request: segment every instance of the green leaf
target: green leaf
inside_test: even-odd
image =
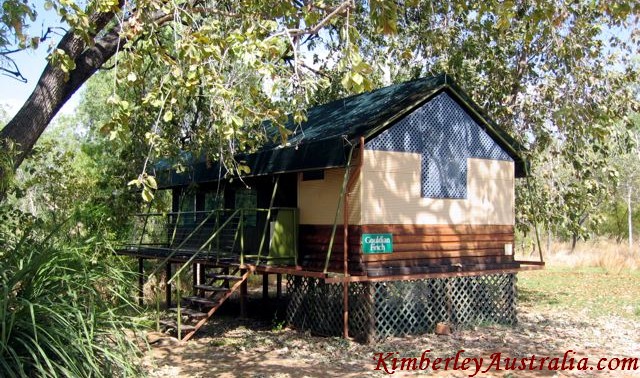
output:
[[[352,88],[351,87],[351,80],[350,73],[347,72],[343,77],[341,80],[341,85],[342,83],[343,88],[348,89]]]
[[[157,183],[154,177],[155,176],[147,176],[146,179],[146,184],[149,188],[154,189],[154,190],[158,188]]]
[[[243,119],[239,117],[236,115],[232,115],[231,118],[233,124],[237,127],[242,127],[244,123]]]
[[[127,186],[131,186],[134,185],[138,187],[140,187],[141,183],[139,179],[135,179],[130,181],[127,183]]]
[[[351,76],[351,80],[359,86],[363,83],[364,77],[358,73],[356,72]]]
[[[173,118],[173,114],[171,110],[170,110],[166,112],[165,111],[163,118],[164,121],[166,122],[170,122]]]
[[[148,188],[146,186],[142,191],[142,197],[145,202],[150,202],[153,200],[154,196],[153,192]]]
[[[118,104],[120,100],[120,97],[116,94],[111,94],[107,99],[107,104]]]

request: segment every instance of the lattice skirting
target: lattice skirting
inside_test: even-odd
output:
[[[360,282],[349,283],[349,335],[366,342],[384,339],[390,336],[412,335],[432,332],[438,322],[447,322],[455,327],[462,327],[480,324],[494,323],[512,325],[516,323],[516,273],[462,277],[440,278],[404,281]],[[287,282],[287,291],[289,295],[289,302],[287,310],[287,321],[297,328],[328,336],[342,336],[343,322],[343,284],[326,284],[322,279],[294,276],[289,276]]]

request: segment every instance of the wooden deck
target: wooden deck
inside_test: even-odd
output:
[[[241,316],[246,316],[246,304],[248,277],[253,274],[263,274],[263,297],[268,298],[268,275],[273,274],[277,276],[277,297],[282,294],[282,274],[300,276],[302,280],[320,280],[327,284],[343,284],[343,308],[349,308],[347,288],[365,282],[380,282],[422,280],[426,279],[473,276],[498,277],[506,273],[515,273],[526,270],[543,268],[544,262],[513,262],[508,266],[493,269],[487,264],[480,266],[445,265],[420,267],[425,271],[417,273],[412,269],[410,274],[362,275],[349,275],[313,270],[303,266],[289,265],[278,265],[264,257],[260,260],[255,256],[242,256],[238,254],[207,252],[187,248],[177,249],[164,247],[157,245],[130,246],[119,249],[117,254],[138,258],[139,280],[138,296],[140,304],[143,305],[143,289],[145,281],[144,260],[155,259],[165,270],[165,307],[176,314],[172,318],[160,320],[160,324],[165,331],[172,332],[184,340],[192,338],[234,292],[238,292],[240,298]],[[182,269],[191,269],[192,273],[192,296],[182,296],[181,291],[177,291],[176,306],[172,305],[172,290],[174,278],[178,280]],[[348,313],[344,313],[343,335],[348,335]],[[178,264],[178,271],[172,270]]]
[[[433,264],[433,260],[427,262],[431,264],[415,265],[416,261],[410,266],[388,268],[383,270],[375,269],[352,272],[346,276],[342,273],[330,272],[324,273],[320,266],[279,264],[275,261],[270,261],[264,256],[259,259],[253,255],[246,255],[242,260],[239,254],[207,252],[199,252],[195,249],[184,248],[178,249],[156,246],[146,246],[142,247],[130,247],[119,249],[116,254],[129,256],[141,259],[155,259],[176,264],[192,263],[207,266],[214,265],[218,266],[223,265],[249,269],[258,274],[285,274],[308,277],[323,278],[328,283],[342,282],[389,281],[469,276],[486,274],[513,273],[523,271],[543,269],[546,263],[537,261],[523,261],[513,260],[502,262],[487,261],[470,264]],[[198,257],[192,257],[197,253]]]

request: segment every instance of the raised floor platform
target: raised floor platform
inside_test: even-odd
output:
[[[389,275],[347,275],[334,272],[315,271],[304,266],[281,264],[256,256],[227,253],[204,252],[185,248],[178,249],[159,246],[128,246],[117,250],[118,254],[137,258],[139,270],[139,297],[142,305],[144,278],[144,260],[157,260],[157,264],[164,267],[166,307],[172,309],[172,282],[184,268],[191,270],[193,282],[190,296],[176,292],[178,318],[185,317],[193,323],[182,329],[179,322],[172,320],[166,327],[189,340],[235,290],[239,292],[241,313],[246,314],[247,280],[253,274],[263,274],[263,296],[268,297],[268,276],[276,273],[278,298],[282,292],[283,276],[286,276],[286,291],[288,300],[287,319],[290,324],[319,334],[351,337],[370,342],[390,337],[430,332],[438,322],[446,322],[456,327],[461,327],[489,322],[513,325],[516,321],[516,274],[522,270],[541,269],[545,264],[541,262],[515,262],[495,268],[492,264],[475,265],[423,266],[409,274],[402,271]],[[176,264],[178,271],[172,271]]]
[[[249,267],[257,273],[277,273],[297,276],[321,278],[330,283],[334,282],[396,281],[418,279],[473,276],[486,274],[515,273],[523,271],[543,269],[546,263],[535,261],[515,261],[496,263],[482,263],[466,265],[459,264],[449,265],[444,264],[419,266],[393,267],[386,269],[370,269],[364,272],[351,272],[346,276],[341,272],[323,272],[319,267],[292,264],[284,264],[269,260],[263,255],[258,260],[257,255],[246,254],[242,257],[236,253],[205,251],[200,252],[196,249],[183,248],[179,249],[157,246],[127,246],[115,251],[120,255],[125,255],[141,259],[157,259],[176,264],[189,262],[204,265],[223,265]]]

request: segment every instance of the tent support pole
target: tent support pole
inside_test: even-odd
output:
[[[261,255],[264,245],[271,215],[272,210],[274,203],[275,197],[278,187],[279,180],[280,176],[278,175],[275,181],[269,206],[261,239],[258,250],[258,255],[256,265],[260,265],[260,259]]]
[[[339,215],[342,205],[343,198],[345,194],[346,190],[347,183],[349,176],[351,161],[355,145],[352,146],[349,152],[347,163],[344,176],[343,181],[334,219],[331,237],[326,257],[325,262],[323,273],[326,274],[328,270],[329,263],[335,239],[335,235],[337,228],[337,224]]]
[[[352,191],[358,176],[361,174],[364,155],[364,137],[360,137],[359,152],[357,166],[353,176],[349,177],[347,185],[347,189],[344,194],[343,221],[343,273],[345,278],[349,276],[348,258],[349,248],[349,194]],[[343,336],[346,340],[349,336],[349,287],[349,283],[346,279],[343,283]]]

